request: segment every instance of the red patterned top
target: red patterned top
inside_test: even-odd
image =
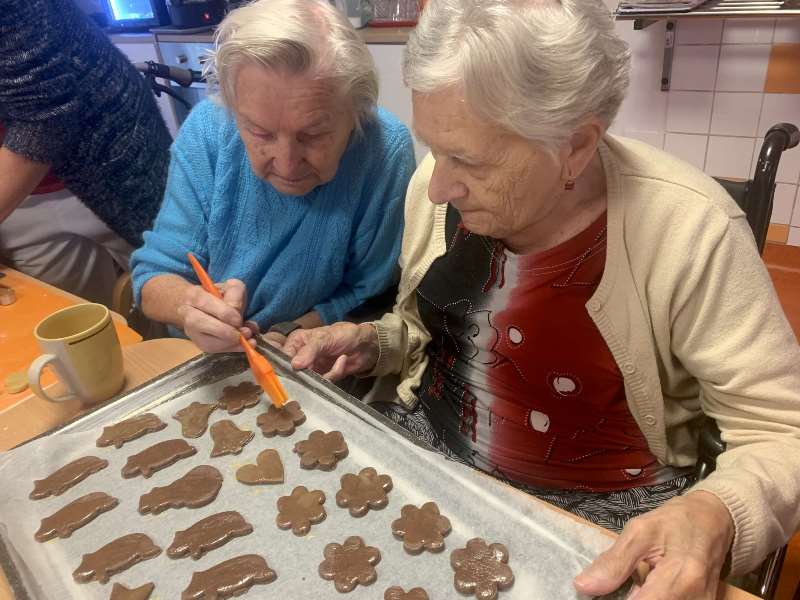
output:
[[[449,207],[447,225],[448,253],[436,260],[418,288],[419,313],[433,338],[427,349],[430,359],[418,393],[432,423],[451,448],[480,468],[502,478],[545,488],[605,491],[660,483],[674,476],[673,470],[658,463],[627,406],[623,378],[606,344],[584,307],[603,276],[606,252],[605,213],[583,232],[553,249],[533,255],[516,256],[497,241],[470,233],[462,227],[456,211]]]

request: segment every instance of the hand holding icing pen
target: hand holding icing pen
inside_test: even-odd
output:
[[[238,339],[246,355],[251,369],[257,381],[275,406],[279,408],[283,407],[288,397],[269,361],[262,355],[255,351],[241,333]],[[192,254],[188,253],[188,259],[204,290],[222,300],[222,295],[202,266]]]

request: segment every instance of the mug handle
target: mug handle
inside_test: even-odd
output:
[[[51,402],[61,402],[73,399],[76,396],[73,394],[68,394],[58,397],[53,397],[47,394],[44,389],[40,386],[41,371],[49,362],[57,360],[57,356],[50,354],[45,354],[35,359],[29,368],[27,373],[29,386],[34,393],[41,398]]]

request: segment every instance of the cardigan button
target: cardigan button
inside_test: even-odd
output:
[[[589,309],[593,312],[597,312],[600,310],[601,306],[600,302],[596,300],[592,301],[590,301],[589,305]]]
[[[653,415],[649,414],[645,415],[643,419],[646,424],[650,426],[654,426],[656,422],[656,418]]]
[[[636,372],[636,368],[634,364],[629,362],[623,365],[622,369],[624,373],[628,374],[632,374]]]

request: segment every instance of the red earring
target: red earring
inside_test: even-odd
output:
[[[570,179],[565,182],[564,187],[565,190],[570,191],[574,190],[575,186],[575,181],[571,179]]]

